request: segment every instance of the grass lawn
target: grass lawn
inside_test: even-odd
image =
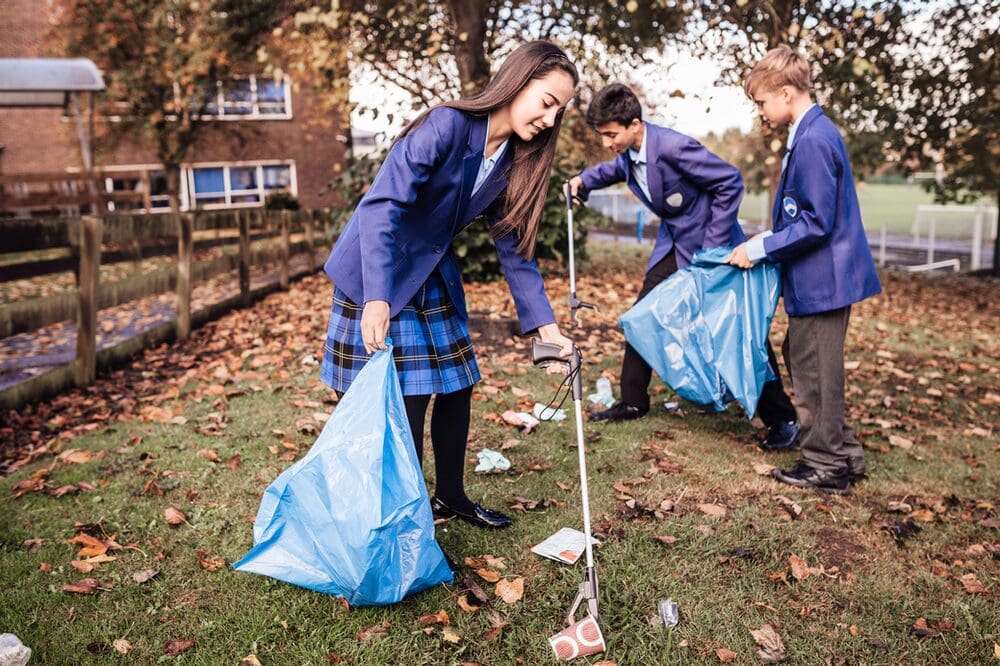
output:
[[[889,233],[910,233],[915,219],[917,206],[923,204],[934,204],[933,197],[919,185],[862,183],[858,189],[858,193],[864,224],[869,231],[878,231],[885,220]],[[971,215],[963,214],[950,214],[946,216],[939,216],[937,230],[938,235],[955,235],[963,237],[971,237],[972,223]],[[762,202],[766,200],[766,193],[747,194],[741,204],[739,214],[741,218],[756,220],[760,219]],[[996,206],[995,201],[983,198],[980,203]],[[927,222],[924,222],[921,234],[927,236]],[[768,209],[765,214],[771,215]]]
[[[457,559],[488,554],[503,560],[498,574],[525,582],[523,599],[493,604],[507,625],[494,637],[486,608],[470,614],[459,607],[460,585],[439,586],[388,608],[347,608],[337,599],[219,565],[239,560],[252,545],[251,524],[265,486],[313,443],[318,414],[333,407],[332,393],[320,384],[314,357],[321,353],[331,288],[320,275],[197,330],[187,343],[152,350],[91,388],[0,419],[0,433],[65,456],[42,455],[0,481],[0,631],[16,633],[32,650],[37,664],[236,664],[251,654],[262,664],[554,664],[546,638],[559,630],[584,569],[540,559],[528,549],[562,526],[581,526],[573,421],[545,423],[528,435],[494,421],[498,413],[548,399],[559,380],[530,367],[525,340],[477,346],[484,379],[475,392],[469,452],[503,446],[515,468],[501,475],[466,474],[471,497],[513,514],[517,524],[501,534],[452,523],[438,528],[438,541]],[[790,664],[993,664],[1000,644],[997,427],[1000,423],[1000,315],[995,281],[966,277],[883,274],[885,293],[855,308],[847,344],[849,417],[867,448],[870,477],[842,498],[780,486],[753,466],[790,464],[795,455],[764,454],[754,446],[759,432],[737,409],[711,415],[688,403],[669,413],[658,406],[673,395],[655,379],[654,409],[648,418],[621,425],[587,425],[592,513],[603,544],[597,553],[606,659],[624,665],[719,663],[721,649],[736,653],[732,663],[758,663],[752,632],[769,623],[783,639]],[[616,380],[622,339],[614,323],[637,293],[646,249],[592,243],[578,286],[579,296],[602,305],[574,335],[584,349],[586,394],[601,373]],[[514,312],[504,285],[468,284],[469,310],[509,317]],[[123,546],[86,574],[73,567],[81,544],[66,542],[81,532]],[[654,625],[658,600],[670,597],[680,604],[681,624],[670,632]],[[566,277],[553,269],[546,280],[559,317],[565,322]],[[66,593],[62,586],[87,577],[100,584],[93,594]],[[675,508],[656,518],[627,505],[629,497],[652,509],[671,499]],[[449,616],[449,632],[419,619],[441,610]],[[509,508],[517,498],[542,501],[534,512]],[[174,506],[186,521],[171,528],[163,513]],[[780,342],[786,319],[779,313],[772,334]],[[158,571],[147,583],[135,582],[134,573]],[[801,507],[795,520],[779,495]],[[41,491],[11,496],[34,481]],[[425,471],[433,486],[430,452]],[[478,581],[492,597],[495,585]]]

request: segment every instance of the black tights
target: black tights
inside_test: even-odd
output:
[[[434,455],[436,482],[435,494],[451,507],[460,510],[471,510],[472,504],[465,494],[463,477],[470,420],[472,386],[455,392],[435,395],[431,420],[431,439]],[[404,396],[404,401],[418,459],[422,466],[423,452],[423,438],[425,418],[431,395]]]

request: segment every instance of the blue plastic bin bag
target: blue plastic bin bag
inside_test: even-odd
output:
[[[775,377],[767,359],[768,333],[780,293],[780,270],[776,265],[763,261],[747,271],[724,263],[732,248],[718,247],[697,252],[691,265],[677,272],[656,287],[619,319],[627,341],[677,394],[694,403],[711,406],[720,411],[732,400],[739,401],[750,418],[754,414],[763,385]]]
[[[254,547],[234,566],[236,570],[260,574],[324,593],[342,596],[351,606],[382,605],[398,602],[408,595],[454,579],[435,537],[432,511],[410,431],[390,345],[388,350],[375,352],[340,401],[313,446],[304,457],[285,471],[266,489],[254,523]]]

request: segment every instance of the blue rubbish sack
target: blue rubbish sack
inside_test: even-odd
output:
[[[352,606],[381,605],[398,602],[408,595],[454,579],[436,539],[430,503],[414,447],[390,345],[388,350],[377,351],[357,376],[306,455],[286,470],[266,489],[254,522],[254,547],[234,566],[236,570],[264,575],[313,590],[343,597]]]
[[[676,393],[689,401],[723,410],[728,402],[738,400],[750,418],[754,413],[764,384],[776,378],[768,361],[768,332],[781,291],[780,268],[768,262],[761,262],[748,271],[723,263],[733,248],[718,247],[698,251],[689,267],[678,271],[655,288],[619,319],[627,341]]]

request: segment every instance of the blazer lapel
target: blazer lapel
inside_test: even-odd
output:
[[[513,146],[508,144],[502,156],[478,191],[472,196],[462,220],[463,228],[470,221],[482,213],[497,197],[507,186],[511,167]]]
[[[661,211],[663,207],[663,183],[657,163],[657,159],[660,154],[658,147],[658,133],[654,131],[653,126],[647,122],[645,129],[648,135],[646,141],[646,153],[647,183],[651,199],[651,208],[656,211]],[[653,159],[649,158],[654,155]]]
[[[454,233],[459,222],[466,219],[465,214],[469,204],[471,192],[483,158],[483,153],[486,137],[487,116],[481,117],[472,117],[469,126],[469,136],[466,154],[463,161],[461,189],[459,199],[459,203],[453,223],[452,231]]]

